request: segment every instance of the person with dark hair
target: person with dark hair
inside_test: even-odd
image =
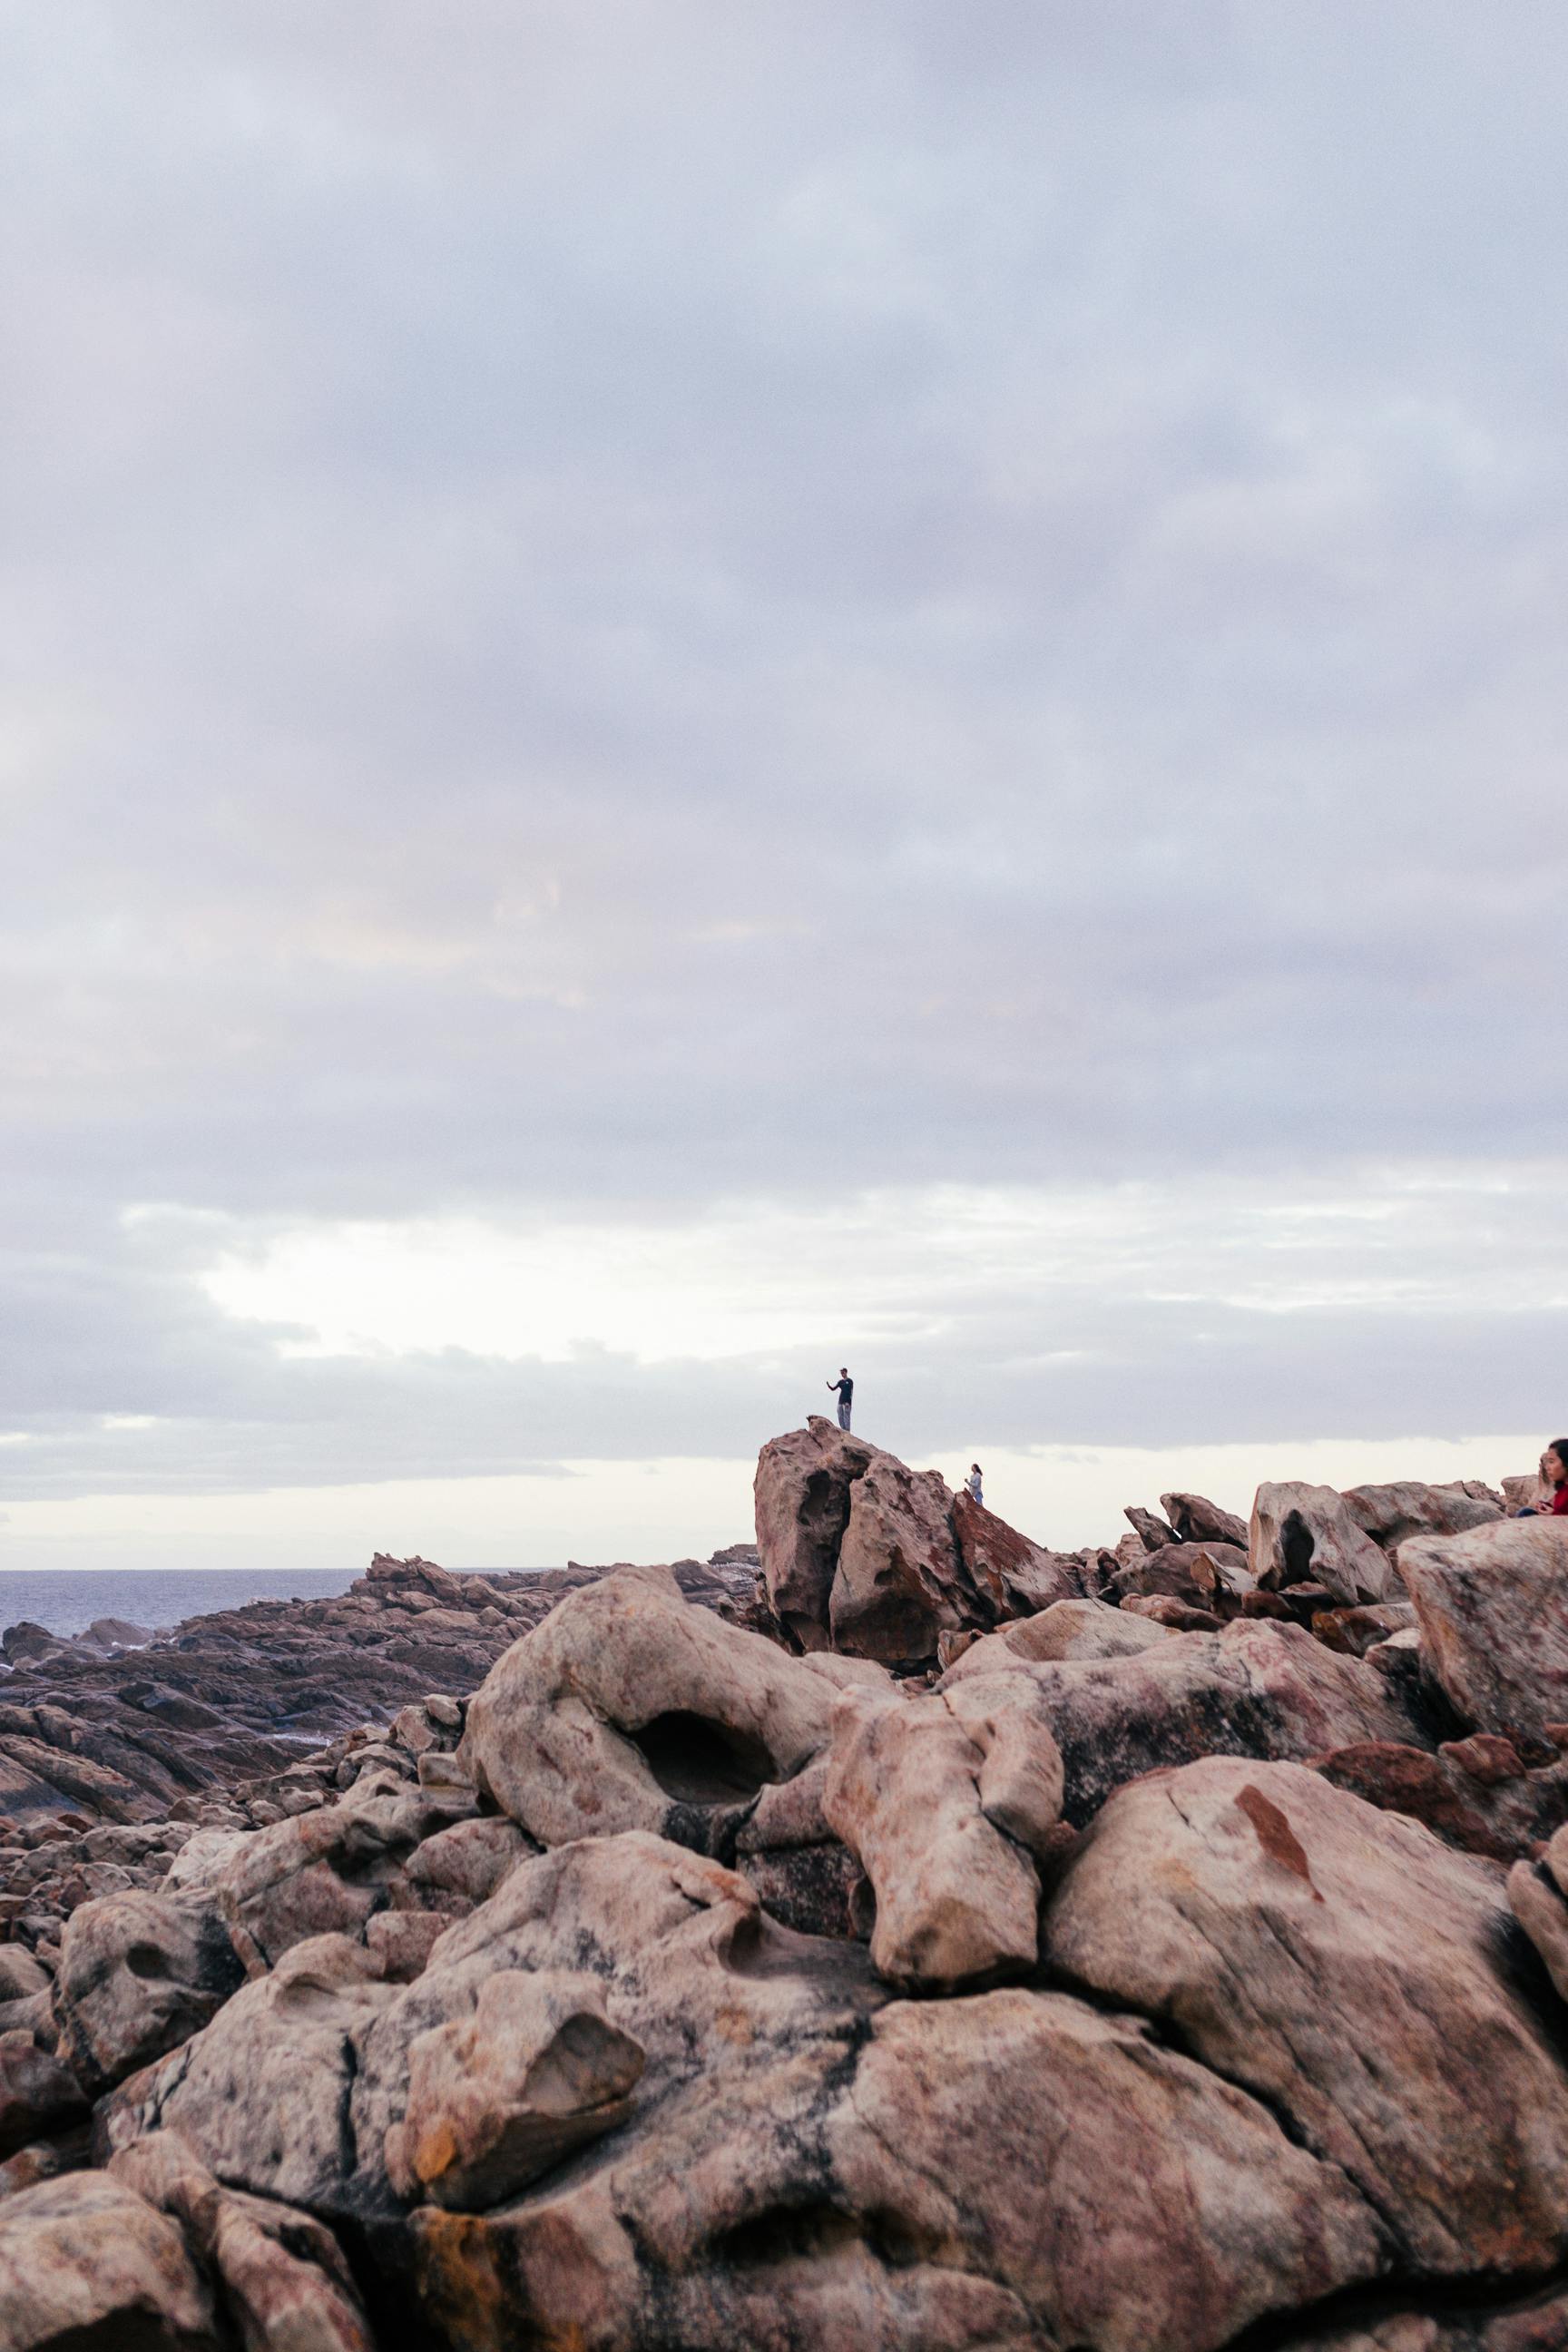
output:
[[[983,1485],[981,1465],[974,1462],[964,1484],[965,1489],[976,1505],[983,1505]]]
[[[1561,1438],[1552,1442],[1542,1457],[1540,1466],[1542,1486],[1552,1491],[1550,1498],[1527,1507],[1518,1516],[1568,1516],[1568,1438]]]
[[[840,1429],[848,1433],[851,1425],[851,1411],[854,1383],[846,1368],[841,1367],[838,1380],[824,1384],[831,1391],[837,1392],[837,1423]]]

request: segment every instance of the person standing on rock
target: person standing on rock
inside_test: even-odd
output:
[[[983,1485],[981,1466],[977,1463],[973,1464],[965,1483],[965,1489],[976,1505],[983,1506]]]
[[[846,1368],[841,1366],[839,1379],[824,1384],[830,1390],[837,1391],[837,1423],[840,1429],[847,1433],[851,1426],[851,1412],[854,1383]]]
[[[1568,1516],[1568,1439],[1559,1439],[1552,1443],[1541,1459],[1540,1469],[1542,1487],[1550,1490],[1551,1496],[1520,1512],[1521,1517],[1547,1516]]]

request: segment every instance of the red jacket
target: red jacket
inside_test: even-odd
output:
[[[1568,1516],[1568,1482],[1555,1489],[1550,1510],[1550,1516]]]

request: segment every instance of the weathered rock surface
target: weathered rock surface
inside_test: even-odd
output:
[[[42,2183],[0,2201],[0,2345],[5,2352],[224,2352],[214,2299],[176,2225],[127,2186],[101,2173],[89,2171]]]
[[[343,2128],[357,2034],[376,2014],[402,1997],[374,1955],[345,1937],[326,1934],[291,1948],[270,1973],[244,1986],[204,2031],[167,2057],[120,2084],[100,2114],[104,2144],[112,2154],[158,2130],[180,2132],[210,2171],[229,2184],[328,2216],[346,2210],[357,2161],[353,2138]]]
[[[157,2132],[110,2160],[110,2178],[179,2223],[187,2245],[216,2281],[218,2302],[246,2352],[374,2352],[373,2338],[348,2267],[332,2234],[305,2211],[222,2187],[178,2134]]]
[[[1342,1498],[1354,1521],[1384,1549],[1393,1550],[1409,1535],[1419,1533],[1453,1534],[1499,1519],[1503,1514],[1500,1496],[1476,1491],[1475,1483],[1436,1486],[1415,1482],[1398,1482],[1385,1485],[1367,1485],[1345,1490]]]
[[[806,1427],[769,1442],[759,1458],[754,1491],[759,1554],[771,1605],[789,1636],[805,1652],[833,1648],[894,1664],[932,1659],[941,1635],[993,1626],[1086,1591],[1082,1558],[1054,1553],[1031,1542],[963,1492],[955,1497],[936,1472],[913,1472],[895,1457],[813,1415]]]
[[[1124,1790],[1108,1804],[1047,1910],[1044,1944],[1052,1965],[1100,1997],[1127,2003],[1170,2027],[1191,2055],[1268,2103],[1300,2146],[1354,2182],[1402,2267],[1426,2275],[1548,2273],[1568,2249],[1568,2083],[1553,2037],[1508,1968],[1510,1918],[1498,1869],[1443,1845],[1417,1825],[1369,1807],[1300,1768],[1214,1757]]]
[[[1027,1969],[1035,1964],[1040,1883],[1035,1859],[1046,1856],[1062,1809],[1063,1774],[1043,1693],[1026,1672],[974,1677],[943,1696],[845,1696],[837,1707],[823,1795],[823,1813],[868,1873],[877,1901],[870,1957],[879,1974],[898,1985],[946,1990]]]
[[[60,2053],[93,2096],[186,2039],[207,2022],[243,1980],[244,1972],[222,1922],[200,1897],[132,1888],[81,1905],[67,1923],[52,1996]]]
[[[308,1607],[112,1656],[125,1628],[100,1626],[92,1645],[16,1633],[0,1763],[30,1810],[0,1824],[0,2352],[1568,2352],[1568,1710],[1557,1702],[1554,1533],[1500,1518],[1489,1489],[1266,1490],[1279,1542],[1258,1583],[1216,1506],[1173,1493],[1111,1550],[1050,1555],[931,1479],[817,1423],[759,1468],[759,1549],[668,1570],[570,1570],[531,1590],[380,1559],[330,1626]],[[1428,1603],[1357,1598],[1372,1572],[1359,1547],[1427,1559]],[[374,1704],[298,1686],[364,1632]],[[227,1656],[252,1680],[241,1713],[181,1661]],[[1484,1576],[1470,1551],[1512,1536],[1532,1548]],[[298,1735],[313,1708],[335,1727],[313,1750]],[[182,1783],[167,1759],[183,1741],[202,1780]],[[444,1693],[430,1659],[467,1659]]]
[[[1017,1621],[973,1642],[947,1673],[946,1687],[976,1675],[1008,1670],[1017,1663],[1099,1660],[1138,1654],[1170,1638],[1170,1630],[1152,1621],[1096,1600],[1060,1601],[1036,1616]]]
[[[643,1829],[710,1853],[724,1851],[764,1785],[789,1778],[826,1743],[838,1682],[832,1674],[688,1605],[671,1580],[657,1571],[626,1570],[569,1599],[534,1633],[513,1647],[470,1701],[459,1755],[478,1787],[541,1844],[558,1845],[579,1836]]]
[[[1044,1662],[1018,1668],[1036,1681],[1066,1769],[1065,1815],[1075,1825],[1087,1822],[1115,1789],[1146,1772],[1215,1753],[1301,1761],[1366,1740],[1417,1743],[1417,1730],[1384,1677],[1366,1663],[1328,1652],[1298,1627],[1242,1620],[1216,1633],[1168,1633],[1140,1654],[1100,1661]],[[981,1670],[972,1651],[942,1680],[941,1690],[955,1691]]]
[[[1298,1482],[1260,1485],[1255,1498],[1248,1537],[1249,1566],[1258,1584],[1268,1591],[1311,1581],[1324,1586],[1333,1605],[1347,1607],[1385,1600],[1394,1589],[1392,1569],[1379,1545],[1364,1531],[1343,1497],[1332,1488]]]
[[[638,2042],[609,2021],[601,1980],[578,1971],[501,1969],[483,1979],[471,2015],[426,2031],[410,2045],[407,2098],[404,2119],[388,2131],[384,2150],[389,2178],[399,2196],[457,2210],[481,2210],[512,2196],[578,2147],[623,2124],[645,2063]]]
[[[1452,1537],[1414,1537],[1400,1545],[1396,1559],[1399,1574],[1416,1612],[1424,1661],[1463,1722],[1480,1730],[1542,1735],[1550,1724],[1568,1724],[1568,1520],[1500,1520]]]

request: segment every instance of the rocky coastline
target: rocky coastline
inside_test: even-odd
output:
[[[889,1454],[816,1418],[762,1450],[754,1537],[708,1561],[483,1578],[380,1556],[346,1595],[225,1611],[154,1637],[105,1624],[77,1643],[7,1628],[0,1685],[0,2352],[1568,2352],[1568,1522],[1515,1516],[1532,1486],[1261,1486],[1247,1520],[1192,1493],[1132,1506],[1113,1545],[1056,1552]]]

